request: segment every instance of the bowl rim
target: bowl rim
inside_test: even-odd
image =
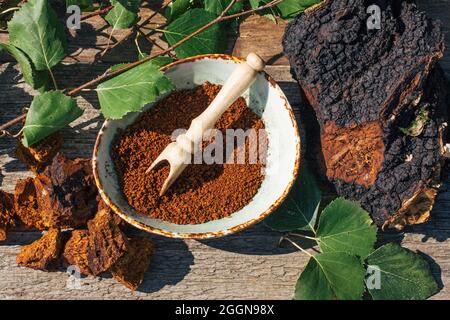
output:
[[[301,158],[301,139],[298,125],[292,108],[287,98],[282,90],[274,79],[264,71],[261,71],[268,83],[277,91],[279,95],[284,101],[283,105],[288,112],[295,132],[296,144],[296,156],[292,176],[283,193],[268,209],[264,211],[257,217],[227,229],[213,232],[189,233],[172,232],[144,224],[134,219],[119,208],[105,192],[98,173],[97,156],[104,131],[107,127],[111,119],[105,119],[103,124],[97,135],[92,158],[92,163],[94,179],[100,195],[104,202],[117,214],[124,220],[137,228],[147,232],[172,238],[201,239],[216,238],[235,233],[243,230],[261,221],[281,205],[287,196],[296,180],[299,171]],[[205,59],[228,60],[238,63],[242,63],[246,59],[235,56],[223,54],[204,54],[177,60],[159,69],[164,72],[177,65]]]

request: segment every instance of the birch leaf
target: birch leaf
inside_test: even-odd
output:
[[[78,107],[75,100],[63,94],[59,91],[49,91],[34,97],[27,115],[23,130],[23,137],[22,142],[25,147],[28,147],[38,142],[44,138],[64,127],[82,115],[83,110]]]
[[[176,48],[175,51],[178,57],[182,58],[209,53],[220,53],[224,51],[226,46],[226,32],[221,28],[221,24],[216,23],[197,35],[193,37]],[[203,9],[193,9],[188,11],[172,22],[163,30],[164,34],[169,44],[172,45],[176,43],[216,18],[216,15]]]
[[[173,85],[164,74],[160,71],[158,66],[149,61],[131,69],[115,77],[100,84],[96,89],[103,115],[107,118],[115,119],[119,119],[129,112],[141,111],[146,104],[153,102],[162,94],[167,92],[173,89]]]
[[[30,85],[35,89],[43,89],[48,83],[48,74],[44,71],[37,71],[32,64],[28,56],[21,50],[12,45],[4,44],[0,43],[0,49],[2,48],[12,56],[17,61],[20,66],[23,77],[26,83]]]
[[[134,25],[138,20],[138,13],[141,0],[112,0],[111,3],[114,6],[112,10],[109,11],[105,18],[109,24],[113,27],[113,30],[120,29],[125,29],[130,27]]]
[[[364,282],[365,270],[360,260],[355,256],[349,255],[345,253],[322,253],[311,257],[306,267],[298,279],[295,290],[295,299],[300,300],[360,300],[364,291]]]
[[[22,50],[30,59],[37,70],[49,70],[57,64],[64,58],[66,47],[65,28],[59,20],[47,0],[30,0],[16,12],[11,20],[8,24],[8,29],[10,37],[10,44]]]
[[[322,212],[319,221],[316,237],[322,252],[344,252],[356,255],[364,259],[374,250],[374,246],[377,234],[377,229],[369,215],[358,203],[340,198],[338,198],[329,204]]]
[[[424,300],[436,293],[439,290],[437,284],[431,273],[430,268],[426,260],[419,255],[394,243],[389,243],[379,248],[368,257],[368,264],[374,270],[378,271],[380,277],[379,282],[379,287],[368,285],[368,289],[374,300]]]

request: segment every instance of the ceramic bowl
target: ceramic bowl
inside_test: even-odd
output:
[[[268,152],[266,162],[266,172],[261,187],[251,201],[244,207],[228,217],[200,224],[178,225],[137,213],[127,202],[122,193],[119,181],[111,155],[111,146],[118,129],[124,129],[135,121],[140,113],[131,113],[119,120],[106,120],[99,133],[95,145],[93,157],[93,165],[96,184],[103,199],[120,217],[136,227],[149,232],[169,237],[180,238],[208,238],[224,236],[244,229],[258,222],[270,214],[285,198],[294,182],[299,169],[300,157],[300,138],[293,111],[285,95],[273,79],[265,73],[261,72],[254,83],[243,95],[251,109],[262,117],[265,124],[268,140]],[[188,89],[207,82],[222,85],[242,59],[225,55],[203,55],[176,61],[166,66],[162,69],[177,89]],[[145,106],[144,111],[152,108],[153,104]]]

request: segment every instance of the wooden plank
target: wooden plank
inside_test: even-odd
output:
[[[39,234],[35,232],[13,232],[6,243],[0,244],[0,299],[59,299],[63,298],[78,299],[107,299],[111,298],[132,299],[267,299],[291,299],[297,277],[307,262],[307,257],[289,247],[278,247],[279,235],[260,224],[243,232],[223,238],[204,241],[168,239],[153,235],[157,248],[151,267],[139,292],[132,292],[108,277],[100,278],[87,277],[82,279],[79,287],[73,287],[68,274],[64,272],[47,273],[16,267],[15,257],[21,245],[29,243],[38,238]],[[447,180],[438,197],[431,221],[424,225],[412,227],[403,233],[389,232],[384,234],[382,239],[400,241],[406,247],[423,252],[432,263],[433,273],[445,287],[432,299],[450,299],[450,245],[448,239],[450,235],[450,179]],[[267,67],[268,72],[278,81],[296,111],[301,102],[296,83],[292,80],[286,58],[280,56],[283,25],[275,25],[263,18],[254,16],[247,19],[241,26],[240,36],[236,41],[233,53],[242,56],[254,49],[273,64]],[[91,65],[93,55],[101,50],[94,47],[105,42],[105,34],[93,40],[92,29],[87,28],[82,30],[73,40],[73,48],[82,43],[85,51],[78,54],[79,63],[75,64],[69,59],[55,73],[62,87],[71,87],[84,82],[103,72],[111,64],[135,59],[136,52],[132,41],[114,51],[100,63]],[[80,106],[85,109],[85,115],[64,131],[65,141],[63,151],[70,156],[90,156],[96,134],[103,120],[98,109],[98,102],[94,92],[84,92],[77,100]],[[20,113],[21,108],[28,105],[35,93],[22,83],[18,83],[19,73],[16,67],[7,56],[0,54],[0,124]],[[0,139],[0,186],[3,190],[12,191],[16,180],[30,174],[14,156],[14,139]],[[450,28],[450,1],[443,0],[420,1],[429,14],[444,21],[444,30],[448,32]],[[442,64],[450,76],[450,55],[446,54]],[[102,19],[96,18],[87,22],[95,28],[102,27]],[[5,35],[0,33],[0,41],[5,40]],[[447,33],[446,42],[449,48],[450,42]]]

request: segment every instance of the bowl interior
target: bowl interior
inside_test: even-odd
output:
[[[140,228],[152,232],[173,237],[181,237],[202,238],[222,236],[244,228],[262,219],[284,198],[293,182],[298,168],[300,145],[299,137],[292,111],[283,93],[275,83],[268,80],[264,73],[260,73],[254,83],[244,95],[248,105],[252,110],[262,117],[265,124],[269,142],[266,164],[265,177],[259,190],[250,203],[240,210],[225,218],[195,225],[178,225],[139,214],[128,204],[121,191],[120,183],[111,157],[111,146],[118,129],[125,128],[135,121],[140,113],[131,113],[119,120],[107,120],[99,133],[96,152],[94,156],[94,170],[101,195],[108,204],[127,221]],[[208,81],[215,84],[223,84],[237,65],[237,61],[213,56],[187,60],[169,67],[165,72],[177,89],[189,89]],[[144,110],[152,108],[154,104],[148,104]]]

